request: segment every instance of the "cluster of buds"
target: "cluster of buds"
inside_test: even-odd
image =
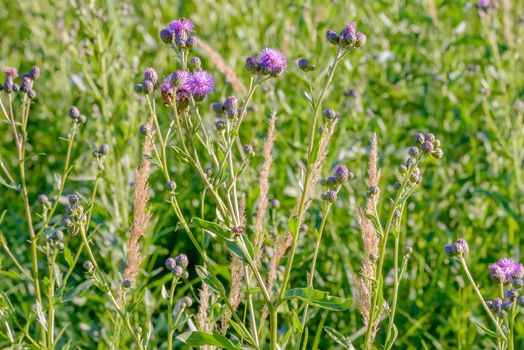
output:
[[[321,199],[327,202],[332,203],[336,201],[338,192],[341,186],[346,182],[354,177],[354,175],[345,165],[341,165],[336,168],[334,175],[321,179],[320,182],[321,185],[328,188],[328,191],[327,191],[321,195]]]
[[[229,96],[223,103],[219,102],[212,103],[212,108],[215,113],[218,117],[225,115],[230,119],[235,120],[239,115],[238,99],[234,96]],[[222,131],[223,129],[219,126],[217,121],[216,126],[217,130]],[[223,122],[221,124],[225,129],[225,123]]]
[[[184,18],[180,18],[180,19],[170,22],[167,27],[160,31],[160,37],[163,42],[167,44],[174,45],[181,50],[191,50],[195,47],[196,43],[196,38],[192,35],[194,31],[194,24],[188,19]]]
[[[144,71],[144,75],[143,82],[135,85],[135,92],[140,93],[146,95],[151,95],[158,87],[158,77],[157,73],[154,68],[146,67]]]
[[[366,43],[366,35],[358,31],[356,23],[348,23],[342,31],[338,34],[334,31],[330,29],[326,31],[326,38],[329,43],[336,45],[343,49],[350,49],[359,48],[363,47]]]
[[[464,257],[468,254],[469,250],[469,247],[467,243],[464,239],[459,239],[454,243],[445,245],[444,249],[447,256],[451,257],[460,256]]]
[[[55,251],[61,251],[63,250],[65,246],[63,242],[64,238],[64,234],[63,232],[59,230],[55,230],[55,231],[47,236],[46,241],[50,248]]]
[[[180,278],[187,279],[189,276],[187,269],[189,262],[188,257],[184,254],[180,254],[174,258],[168,257],[165,262],[165,266],[175,277]]]
[[[103,171],[104,169],[104,163],[105,157],[109,152],[109,145],[107,144],[103,144],[97,149],[93,150],[93,155],[95,158],[97,162],[97,166],[99,171]]]
[[[303,58],[297,62],[298,68],[305,72],[310,72],[316,70],[316,65],[309,62],[307,59]]]
[[[287,62],[286,58],[283,53],[275,49],[270,48],[266,48],[259,54],[259,58],[253,57],[248,57],[245,62],[245,68],[251,73],[256,75],[265,76],[276,77],[280,76],[284,72],[287,67]]]
[[[30,99],[35,99],[37,95],[36,91],[32,88],[35,80],[39,79],[40,75],[40,68],[37,66],[33,66],[29,72],[22,75],[22,81],[19,86],[15,81],[18,76],[18,72],[16,68],[12,67],[7,67],[4,71],[5,77],[4,84],[0,85],[0,91],[4,90],[3,91],[8,94],[20,92],[26,95]]]
[[[434,159],[439,159],[443,157],[443,151],[440,146],[441,146],[440,140],[435,137],[434,134],[430,133],[423,134],[421,133],[415,133],[414,138],[415,142],[420,145],[422,150],[423,154],[427,155],[431,155]],[[416,152],[416,155],[412,155],[412,157],[416,157],[419,153],[419,151],[417,147],[410,148],[410,153]]]
[[[73,119],[74,122],[80,124],[85,124],[87,121],[87,117],[81,113],[77,107],[75,106],[71,106],[73,107],[70,107],[68,114],[71,119]]]
[[[85,225],[86,218],[85,216],[84,209],[80,203],[80,199],[77,195],[73,194],[73,195],[68,196],[68,204],[66,207],[66,216],[63,222],[63,226],[67,229],[68,233],[74,236],[78,234],[82,226]]]

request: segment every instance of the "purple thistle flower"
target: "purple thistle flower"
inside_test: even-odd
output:
[[[197,71],[192,74],[188,81],[189,89],[194,98],[198,101],[202,100],[211,92],[215,85],[214,79],[213,79],[212,75],[205,71]]]
[[[190,33],[194,32],[194,26],[193,22],[188,19],[184,18],[180,18],[180,19],[173,21],[168,24],[167,29],[176,34],[179,34],[183,32]]]
[[[4,73],[6,77],[7,78],[14,79],[18,77],[18,72],[16,68],[12,67],[7,67],[6,69],[5,67]]]
[[[509,258],[503,258],[495,263],[489,266],[489,272],[492,278],[492,279],[504,282],[505,283],[510,281],[514,278],[522,278],[524,275],[524,266],[517,261],[513,259]]]
[[[287,61],[284,55],[279,51],[275,49],[269,48],[265,48],[260,55],[259,64],[259,68],[260,72],[268,74],[272,76],[277,76],[285,70],[287,66]]]
[[[183,70],[178,70],[176,71],[170,75],[170,77],[173,87],[175,87],[178,89],[190,90],[189,84],[189,80],[191,77],[191,73],[188,72]]]

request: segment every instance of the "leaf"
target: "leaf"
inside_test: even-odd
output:
[[[81,283],[75,288],[69,291],[63,298],[63,302],[71,301],[76,298],[80,296],[86,291],[95,283],[95,279],[90,279]]]
[[[387,350],[391,349],[393,347],[394,343],[398,336],[398,330],[395,324],[392,324],[393,328],[392,327],[393,332],[390,335],[386,341],[384,348]]]
[[[351,350],[355,350],[355,347],[353,346],[351,341],[349,337],[345,336],[336,330],[330,327],[323,327],[326,332],[333,340],[346,349]]]
[[[210,334],[203,332],[198,331],[196,332],[189,331],[178,336],[177,339],[190,346],[204,346],[206,345],[217,346],[224,349],[231,350],[242,350],[242,347],[236,344],[235,344],[225,337],[218,333],[214,332]]]
[[[37,316],[37,320],[42,327],[47,330],[47,321],[43,311],[42,305],[37,301],[36,301],[33,307],[33,311],[35,312]]]
[[[253,247],[251,243],[247,238],[243,238],[243,239],[242,242],[237,240],[233,241],[228,241],[226,244],[229,249],[237,256],[243,261],[246,263],[247,259],[241,246],[242,243],[243,242],[244,243],[250,258],[252,260],[254,259],[255,255]]]
[[[493,337],[494,338],[500,338],[500,335],[496,332],[491,330],[484,325],[478,321],[473,321],[474,324],[483,332],[489,336]]]
[[[215,235],[217,235],[226,240],[230,240],[229,235],[230,237],[230,232],[218,224],[205,220],[196,217],[191,220],[191,223],[193,223],[197,226],[204,230],[206,230],[214,234]]]
[[[71,251],[67,246],[63,248],[64,258],[69,267],[73,267],[72,266],[74,262],[74,259],[72,255]]]
[[[297,288],[287,291],[284,296],[284,299],[296,298],[305,302],[311,305],[330,310],[337,311],[342,311],[347,309],[350,307],[352,300],[350,299],[344,299],[330,295],[326,292],[318,290],[311,288]]]
[[[212,276],[206,271],[204,267],[200,266],[196,266],[195,269],[197,274],[202,281],[208,285],[211,289],[217,293],[222,297],[226,297],[226,294],[225,289],[221,282],[217,279]]]
[[[288,229],[291,233],[294,239],[299,229],[299,222],[298,218],[294,216],[295,217],[290,218],[288,225]]]
[[[168,301],[169,297],[169,296],[164,284],[162,284],[161,290],[161,294],[162,298],[166,301]]]

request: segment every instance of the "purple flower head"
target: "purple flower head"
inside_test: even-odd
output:
[[[18,77],[18,72],[16,68],[12,67],[7,67],[6,69],[5,67],[4,73],[7,79],[14,79]]]
[[[176,71],[170,75],[171,82],[173,87],[177,88],[177,90],[189,90],[189,80],[191,77],[191,73],[188,72],[183,70],[178,70]]]
[[[155,87],[158,81],[158,77],[157,73],[154,69],[150,67],[146,67],[144,71],[144,81],[151,81]]]
[[[279,51],[275,49],[270,48],[266,48],[260,53],[259,64],[259,71],[262,73],[266,73],[272,76],[277,76],[285,70],[287,66],[287,61],[284,55]]]
[[[192,74],[188,81],[190,91],[194,98],[198,101],[202,100],[211,92],[215,85],[214,79],[208,72],[204,71],[197,71]]]
[[[510,281],[514,278],[522,278],[524,275],[524,266],[517,261],[513,259],[509,258],[503,258],[495,263],[489,266],[489,272],[492,278],[495,280],[501,281],[505,283]]]
[[[193,22],[188,19],[184,18],[180,18],[180,19],[173,21],[168,24],[167,29],[176,34],[179,34],[183,32],[188,33],[192,33],[194,30],[194,26]]]
[[[167,76],[169,77],[165,78],[160,88],[162,98],[164,105],[165,106],[169,106],[173,103],[174,93],[174,88],[172,83],[171,76]]]
[[[465,239],[458,239],[455,244],[457,252],[462,255],[467,255],[469,251],[469,247]]]
[[[355,36],[357,32],[357,30],[356,32],[357,26],[355,22],[353,22],[348,24],[347,24],[340,34],[341,37],[345,37],[351,35],[351,36]]]

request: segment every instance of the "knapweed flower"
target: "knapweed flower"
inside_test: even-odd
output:
[[[357,48],[363,47],[366,43],[367,38],[366,35],[358,31],[357,30],[357,24],[353,22],[346,25],[342,31],[338,34],[334,31],[330,29],[326,31],[326,38],[328,42],[334,45],[337,45],[344,49],[348,49]]]
[[[200,101],[204,99],[213,89],[215,85],[214,79],[213,79],[212,75],[205,71],[197,71],[192,74],[188,80],[188,86],[190,91],[192,95],[195,100]]]
[[[489,272],[492,279],[506,283],[510,281],[515,278],[522,278],[524,275],[524,266],[517,261],[513,259],[509,258],[503,258],[495,263],[489,266]]]
[[[11,93],[14,89],[13,90],[14,83],[14,79],[18,77],[18,72],[16,68],[12,67],[7,67],[4,71],[5,77],[5,81],[3,87],[4,91],[7,93]]]
[[[180,19],[170,22],[167,27],[168,30],[175,34],[183,32],[190,33],[194,32],[194,26],[193,22],[188,19],[184,18],[180,18]]]
[[[267,74],[273,76],[277,76],[281,74],[286,69],[287,65],[287,61],[284,55],[279,51],[275,49],[270,48],[266,48],[261,52],[258,64],[258,69],[261,74]]]
[[[338,166],[335,172],[335,181],[336,179],[337,183],[341,183],[345,182],[353,177],[353,173],[349,171],[347,167],[344,165],[340,165],[342,166]]]

